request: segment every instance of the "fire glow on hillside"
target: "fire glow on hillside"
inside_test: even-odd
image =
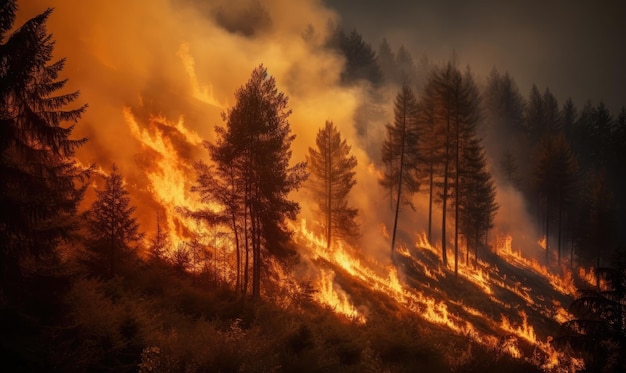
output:
[[[503,311],[498,315],[485,315],[476,308],[450,298],[443,292],[427,295],[415,288],[403,283],[396,267],[363,256],[357,257],[357,250],[340,244],[328,250],[325,242],[308,229],[306,220],[302,219],[299,224],[293,224],[294,240],[306,248],[305,256],[312,262],[321,260],[331,264],[331,268],[317,268],[313,284],[317,301],[356,323],[367,323],[368,307],[354,302],[348,289],[342,288],[335,280],[337,269],[377,292],[392,299],[407,310],[434,324],[447,328],[456,334],[468,336],[477,342],[489,347],[501,350],[516,358],[530,358],[517,345],[523,341],[533,347],[535,356],[545,370],[560,367],[581,367],[582,361],[560,355],[549,343],[550,336],[538,337],[527,316],[526,309],[562,323],[572,317],[558,302],[544,299],[538,302],[533,290],[520,281],[503,276],[497,266],[488,264],[481,260],[476,263],[463,263],[459,268],[459,277],[476,286],[487,299]],[[148,189],[168,214],[166,219],[174,247],[187,239],[189,232],[201,232],[206,247],[217,251],[212,242],[213,233],[195,220],[177,212],[181,207],[196,211],[202,204],[190,190],[193,173],[191,165],[179,156],[178,151],[164,132],[175,131],[187,146],[199,146],[202,141],[198,135],[185,127],[183,121],[169,122],[164,118],[152,117],[141,128],[129,108],[122,110],[131,133],[142,145],[144,151],[156,153],[150,168],[145,170],[149,183]],[[495,252],[508,263],[544,279],[554,292],[567,297],[575,293],[571,272],[561,276],[552,273],[535,259],[524,258],[519,250],[514,250],[511,235],[497,236]],[[420,268],[427,277],[436,282],[454,274],[438,264],[434,269],[430,264],[421,261],[413,254],[416,250],[430,253],[437,258],[442,248],[429,244],[425,233],[418,233],[413,248],[402,246],[398,249],[398,256]],[[496,293],[507,291],[515,295],[515,302],[510,304],[500,299]],[[232,242],[225,247],[225,258],[233,258]],[[489,327],[476,328],[471,320],[480,320],[480,324]],[[512,321],[510,314],[518,321]],[[368,169],[375,167],[369,163]]]
[[[84,88],[86,101],[94,100],[92,112],[84,116],[90,127],[84,131],[95,137],[93,148],[79,155],[83,163],[117,163],[127,179],[143,228],[149,231],[155,226],[154,211],[163,216],[173,251],[182,245],[193,245],[208,253],[220,270],[223,283],[234,283],[235,240],[224,227],[208,226],[186,212],[206,209],[218,212],[224,208],[214,201],[203,201],[191,190],[197,178],[193,162],[208,159],[203,141],[215,141],[215,126],[223,126],[232,98],[231,93],[246,80],[243,76],[262,61],[290,99],[292,129],[296,136],[292,161],[302,161],[323,121],[332,117],[351,146],[359,165],[356,171],[357,185],[351,198],[359,207],[363,233],[359,244],[328,244],[314,232],[321,224],[311,218],[315,206],[305,190],[292,193],[303,209],[296,222],[290,222],[294,242],[307,268],[307,280],[313,285],[313,300],[355,324],[368,324],[373,307],[353,289],[359,285],[391,302],[404,312],[417,315],[427,322],[485,346],[531,362],[546,370],[573,371],[583,368],[582,360],[557,352],[550,342],[553,337],[538,327],[537,319],[555,325],[573,319],[565,308],[576,292],[572,271],[565,267],[555,270],[533,258],[505,227],[495,226],[495,234],[484,246],[495,262],[473,258],[465,244],[460,244],[458,274],[438,260],[444,249],[448,258],[456,257],[451,244],[442,250],[441,240],[429,242],[421,216],[403,228],[414,242],[397,244],[392,261],[387,256],[391,213],[381,208],[386,195],[379,183],[383,173],[370,148],[380,149],[385,123],[391,118],[391,104],[377,106],[379,117],[372,115],[371,128],[359,137],[356,127],[358,104],[371,93],[367,83],[343,87],[340,83],[344,60],[325,48],[325,23],[338,17],[316,1],[307,1],[299,6],[285,0],[271,2],[270,11],[290,15],[248,34],[227,22],[232,16],[240,22],[251,21],[223,2],[207,11],[211,17],[196,14],[193,7],[170,16],[172,4],[166,0],[129,5],[137,14],[146,7],[149,23],[163,27],[139,34],[136,19],[124,13],[112,35],[103,35],[107,19],[100,19],[100,13],[109,15],[124,2],[114,1],[90,11],[77,0],[66,9],[60,4],[57,14],[86,14],[84,41],[57,24],[59,35],[70,43],[60,50],[72,61],[68,73],[76,72],[72,82]],[[596,280],[590,272],[580,268],[578,276],[594,286]],[[548,237],[531,237],[537,246],[548,252]],[[300,280],[301,272],[281,273],[282,278]],[[307,23],[313,28],[305,43],[302,30]],[[85,56],[77,53],[77,44],[90,46]],[[387,95],[398,87],[384,87],[380,91]],[[465,290],[475,298],[465,299],[458,295]],[[124,40],[119,50],[115,48],[118,39]],[[301,291],[296,285],[286,291]],[[286,288],[293,282],[284,280]],[[146,48],[136,51],[137,44]]]

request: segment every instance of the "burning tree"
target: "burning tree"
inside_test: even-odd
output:
[[[267,70],[261,65],[253,71],[250,80],[235,92],[236,104],[222,115],[227,126],[216,128],[217,138],[216,143],[208,145],[212,160],[216,165],[216,173],[210,177],[201,178],[211,172],[209,167],[200,168],[199,190],[203,198],[213,196],[215,201],[224,207],[223,212],[229,217],[238,252],[243,246],[243,276],[242,293],[247,294],[249,275],[249,263],[252,259],[252,298],[259,298],[263,256],[270,254],[284,254],[291,233],[285,223],[285,218],[294,219],[300,208],[297,202],[289,200],[287,196],[293,189],[297,189],[306,178],[306,163],[299,163],[290,167],[291,150],[290,146],[295,137],[292,133],[287,119],[291,112],[287,107],[288,97],[277,90],[274,78],[268,76]],[[213,188],[201,188],[213,180],[217,181]]]
[[[461,160],[462,168],[460,172],[458,197],[459,211],[459,228],[467,243],[466,263],[469,263],[469,253],[473,249],[476,261],[478,256],[478,248],[482,240],[487,236],[487,232],[492,228],[494,219],[498,206],[495,201],[496,191],[495,185],[487,169],[485,152],[478,138],[473,138],[464,147]]]
[[[579,291],[580,295],[569,307],[576,318],[563,324],[562,336],[555,341],[559,344],[568,345],[577,351],[582,353],[589,371],[624,371],[626,367],[626,358],[623,353],[626,347],[626,252],[623,248],[615,254],[614,267],[604,267],[595,269],[596,276],[602,280],[602,287],[594,289],[584,289]]]
[[[9,34],[14,24],[17,6],[15,1],[2,1],[0,8],[0,212],[0,260],[3,274],[8,270],[15,270],[18,259],[27,255],[43,256],[51,253],[61,239],[66,238],[75,225],[74,219],[78,205],[82,198],[86,185],[77,185],[86,180],[89,171],[79,168],[74,159],[75,150],[85,143],[86,139],[70,139],[74,126],[86,109],[86,105],[71,110],[66,107],[78,98],[79,92],[59,94],[68,80],[58,80],[58,76],[64,66],[64,59],[50,64],[52,58],[54,42],[46,30],[46,22],[51,13],[51,9],[29,20],[21,27]]]
[[[401,204],[412,205],[410,198],[419,188],[417,173],[418,158],[417,154],[418,130],[417,122],[419,111],[418,103],[410,87],[404,85],[396,96],[394,110],[394,124],[386,126],[387,136],[382,146],[382,160],[386,168],[381,184],[389,190],[391,198],[395,195],[395,215],[392,235],[391,252],[393,258],[398,218]]]
[[[130,205],[130,199],[127,191],[124,187],[122,177],[118,171],[117,167],[113,165],[111,174],[105,177],[105,190],[97,190],[97,197],[90,209],[86,214],[88,227],[92,241],[89,247],[90,253],[88,258],[91,263],[100,266],[104,262],[109,262],[106,266],[109,276],[113,276],[118,262],[131,248],[131,244],[142,239],[143,234],[139,232],[139,226],[136,220],[132,215],[136,208]]]
[[[427,156],[428,162],[439,162],[438,166],[430,165],[431,173],[431,185],[433,179],[432,170],[437,170],[438,187],[441,188],[442,218],[442,262],[447,265],[447,216],[450,198],[454,203],[454,236],[455,274],[458,269],[458,252],[459,226],[461,203],[460,193],[462,168],[465,166],[462,160],[464,149],[469,148],[471,143],[476,136],[476,124],[479,119],[479,95],[473,78],[469,71],[463,76],[452,60],[444,66],[434,69],[426,84],[423,102],[426,124],[432,128],[431,133],[441,133],[440,137],[431,135],[432,140],[439,140],[439,143],[434,143],[431,148],[431,155]],[[441,156],[434,157],[435,153]]]
[[[162,217],[158,212],[156,216],[157,223],[156,227],[156,231],[150,241],[150,244],[148,248],[149,256],[150,260],[157,262],[161,262],[164,261],[166,253],[171,249],[171,243],[169,237],[169,233],[163,226]]]
[[[319,130],[316,139],[317,149],[309,148],[309,154],[307,158],[307,164],[312,176],[309,184],[318,206],[317,213],[323,224],[327,247],[330,248],[332,242],[337,239],[347,241],[354,240],[359,234],[359,227],[354,220],[358,213],[357,209],[348,206],[347,196],[356,182],[354,169],[357,164],[356,158],[350,155],[351,148],[331,121],[326,121],[324,128]]]

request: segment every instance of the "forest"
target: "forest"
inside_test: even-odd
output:
[[[533,85],[528,93],[521,92],[513,75],[495,68],[482,77],[453,52],[444,62],[414,57],[408,46],[368,40],[355,29],[347,29],[318,4],[306,1],[311,19],[276,21],[277,9],[253,0],[240,8],[202,6],[193,1],[160,0],[145,16],[160,27],[124,39],[119,35],[137,25],[132,11],[143,7],[131,4],[105,38],[95,24],[114,7],[103,3],[76,24],[87,28],[81,34],[58,25],[90,7],[73,0],[55,9],[16,0],[0,3],[0,353],[5,371],[270,372],[411,372],[415,371],[604,372],[626,371],[626,180],[622,163],[626,156],[626,105],[614,113],[602,102],[559,101],[549,88]]]

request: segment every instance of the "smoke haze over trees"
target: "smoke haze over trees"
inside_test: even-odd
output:
[[[623,48],[609,45],[615,38],[589,43],[621,24],[622,4],[609,2],[603,7],[570,3],[556,19],[554,3],[530,12],[518,4],[468,7],[464,2],[434,5],[396,1],[386,6],[366,0],[356,7],[341,1],[200,1],[194,0],[84,1],[14,0],[0,4],[0,354],[9,371],[118,371],[535,371],[624,370],[624,264],[626,235],[626,180],[623,174],[626,144],[625,72]],[[570,29],[584,14],[598,30],[584,34]],[[551,61],[561,50],[569,60],[557,73]],[[583,53],[593,55],[596,60],[570,58]],[[578,49],[565,34],[581,38]],[[536,28],[527,24],[530,15],[537,15]],[[550,34],[560,24],[566,31]],[[420,21],[406,28],[406,20]]]

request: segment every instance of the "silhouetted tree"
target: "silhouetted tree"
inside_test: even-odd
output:
[[[455,88],[460,86],[462,78],[460,73],[453,62],[448,62],[444,67],[437,67],[432,70],[425,87],[425,101],[432,108],[424,108],[424,110],[433,114],[430,119],[435,127],[442,132],[441,138],[443,150],[441,154],[441,181],[439,187],[441,190],[440,196],[442,205],[442,263],[447,267],[447,215],[450,184],[450,179],[455,162],[455,124],[456,114],[454,110],[456,106],[454,101],[456,96]]]
[[[379,84],[382,79],[382,75],[380,67],[377,62],[376,53],[372,48],[354,28],[347,36],[343,29],[338,27],[333,31],[329,42],[330,46],[339,51],[346,60],[341,79],[344,84],[352,84],[364,79],[375,85]]]
[[[77,225],[75,218],[77,207],[83,196],[89,171],[78,166],[74,157],[76,149],[85,143],[86,139],[70,139],[74,126],[86,109],[86,105],[76,108],[67,108],[79,96],[78,92],[63,94],[59,93],[68,81],[57,79],[65,64],[64,59],[51,63],[54,43],[51,35],[46,32],[46,24],[52,8],[31,19],[12,32],[17,8],[16,1],[1,2],[0,9],[0,262],[0,274],[16,271],[20,258],[31,255],[38,257],[52,255],[52,251],[62,239],[66,239]]]
[[[151,238],[150,243],[148,250],[150,260],[157,262],[161,262],[164,261],[166,253],[169,251],[171,245],[167,229],[163,226],[162,215],[157,213],[156,218],[157,222],[156,231],[153,237]]]
[[[111,174],[105,177],[105,185],[103,190],[97,190],[97,197],[86,214],[86,221],[92,242],[89,246],[89,259],[92,265],[100,268],[104,262],[109,276],[113,276],[120,261],[133,249],[132,245],[143,238],[143,233],[139,233],[139,225],[133,215],[136,207],[131,205],[128,191],[124,187],[122,177],[117,167],[113,165]]]
[[[544,231],[546,239],[545,249],[546,253],[546,263],[549,263],[550,241],[550,229],[554,211],[556,209],[557,217],[558,248],[557,255],[559,265],[561,258],[561,241],[563,212],[573,196],[577,180],[577,167],[575,159],[564,136],[547,135],[539,146],[534,168],[534,185],[538,195],[541,199],[544,210]]]
[[[533,84],[528,98],[526,108],[525,106],[524,118],[526,133],[530,140],[530,144],[537,144],[541,138],[547,126],[544,121],[545,117],[544,112],[544,104],[543,99],[536,85]]]
[[[205,148],[207,148],[215,165],[215,169],[202,162],[197,162],[194,166],[198,175],[196,183],[191,190],[200,194],[202,203],[216,203],[223,207],[221,211],[215,212],[210,207],[191,213],[194,217],[207,223],[211,226],[222,224],[228,225],[233,235],[234,250],[236,258],[235,269],[235,290],[244,294],[242,278],[248,278],[249,262],[249,247],[246,242],[244,253],[241,243],[244,215],[243,201],[245,184],[237,177],[241,165],[234,152],[235,147],[224,143],[224,137],[218,137],[216,144],[204,143]],[[220,134],[224,134],[224,128],[218,126],[215,131]],[[246,260],[243,268],[242,259]]]
[[[590,137],[586,139],[588,152],[591,161],[596,168],[607,168],[611,157],[611,139],[613,132],[614,121],[609,111],[602,101],[594,109],[591,114],[590,123]]]
[[[354,220],[359,210],[348,206],[348,194],[356,183],[354,170],[357,164],[356,158],[350,154],[351,148],[331,121],[327,121],[324,127],[318,131],[316,139],[316,149],[310,148],[307,158],[307,163],[311,176],[309,185],[318,206],[316,213],[322,224],[328,249],[335,240],[351,242],[359,235],[358,226]]]
[[[399,83],[413,86],[416,82],[416,67],[413,59],[409,51],[402,44],[396,54],[396,61],[397,75]]]
[[[402,204],[409,204],[412,208],[411,197],[419,188],[419,183],[417,179],[417,158],[418,128],[417,123],[419,112],[417,100],[409,87],[405,84],[397,94],[394,105],[394,124],[386,126],[387,136],[382,146],[382,160],[385,166],[385,173],[381,183],[385,188],[389,189],[390,196],[395,196],[395,212],[392,236],[391,253],[393,258],[399,211]]]
[[[237,189],[239,211],[243,213],[240,223],[243,230],[243,238],[245,249],[251,248],[253,265],[252,282],[252,296],[259,299],[263,256],[267,254],[281,255],[288,252],[286,245],[291,233],[285,223],[285,219],[295,219],[300,207],[297,202],[289,200],[287,196],[293,189],[297,189],[306,178],[306,163],[299,163],[290,167],[291,152],[290,147],[295,137],[291,132],[290,125],[287,119],[291,112],[287,107],[288,97],[276,89],[274,78],[268,76],[267,70],[261,65],[253,71],[250,80],[235,92],[236,104],[224,114],[227,127],[217,130],[217,141],[214,147],[209,147],[212,153],[223,152],[231,155],[225,158],[215,157],[218,164],[230,159],[233,166],[233,181],[221,180],[226,185],[235,185]],[[244,294],[247,286],[247,277],[244,277]],[[217,177],[224,178],[218,172]],[[226,171],[227,166],[222,165]]]
[[[485,119],[480,121],[478,128],[478,132],[488,153],[497,163],[500,167],[493,169],[500,176],[500,180],[505,181],[520,189],[522,180],[528,173],[525,166],[527,162],[527,151],[529,147],[529,142],[524,133],[524,100],[515,83],[508,73],[501,74],[494,68],[488,77],[481,99]]]
[[[608,248],[615,245],[617,229],[616,226],[616,215],[615,196],[609,185],[607,171],[603,169],[593,171],[588,177],[590,181],[583,191],[583,198],[581,214],[583,218],[579,226],[582,233],[580,256],[586,265],[592,265],[598,268],[604,266],[604,261],[608,253]]]
[[[441,142],[440,146],[443,150],[438,160],[442,163],[438,168],[440,172],[438,186],[441,190],[442,216],[442,262],[447,266],[447,216],[449,199],[453,197],[454,219],[455,271],[458,271],[459,198],[460,174],[462,150],[470,140],[476,136],[476,124],[479,118],[479,95],[472,76],[469,70],[464,76],[456,67],[454,61],[450,61],[445,66],[437,67],[432,71],[425,88],[424,101],[425,106],[423,109],[434,128],[442,134],[439,138]]]
[[[493,180],[487,169],[487,162],[484,150],[478,138],[473,136],[463,147],[459,177],[458,203],[459,207],[459,228],[467,243],[466,263],[469,263],[469,254],[473,249],[475,261],[478,257],[478,249],[489,231],[493,226],[493,221],[499,205],[495,202],[496,188]]]
[[[476,134],[476,125],[479,120],[479,94],[472,75],[469,69],[460,81],[454,79],[452,88],[454,93],[453,102],[455,138],[453,139],[455,150],[454,170],[455,176],[453,188],[454,197],[455,219],[454,245],[455,249],[455,274],[458,274],[459,236],[459,211],[461,207],[461,202],[460,194],[463,187],[461,178],[461,174],[465,172],[464,167],[470,164],[461,161],[462,154],[465,149],[471,149],[473,146],[479,148],[477,151],[481,150],[479,144],[475,142]],[[484,170],[480,167],[481,171],[487,172]]]
[[[602,287],[579,290],[579,297],[570,305],[570,311],[576,318],[563,324],[562,336],[555,341],[562,346],[566,344],[583,354],[587,371],[626,371],[626,357],[624,353],[626,346],[626,253],[623,249],[617,253],[612,267],[594,268],[595,275],[602,280]]]
[[[397,74],[396,59],[395,55],[390,46],[387,40],[384,38],[379,46],[378,51],[378,58],[377,60],[381,70],[381,72],[386,82],[391,83],[397,82]]]

